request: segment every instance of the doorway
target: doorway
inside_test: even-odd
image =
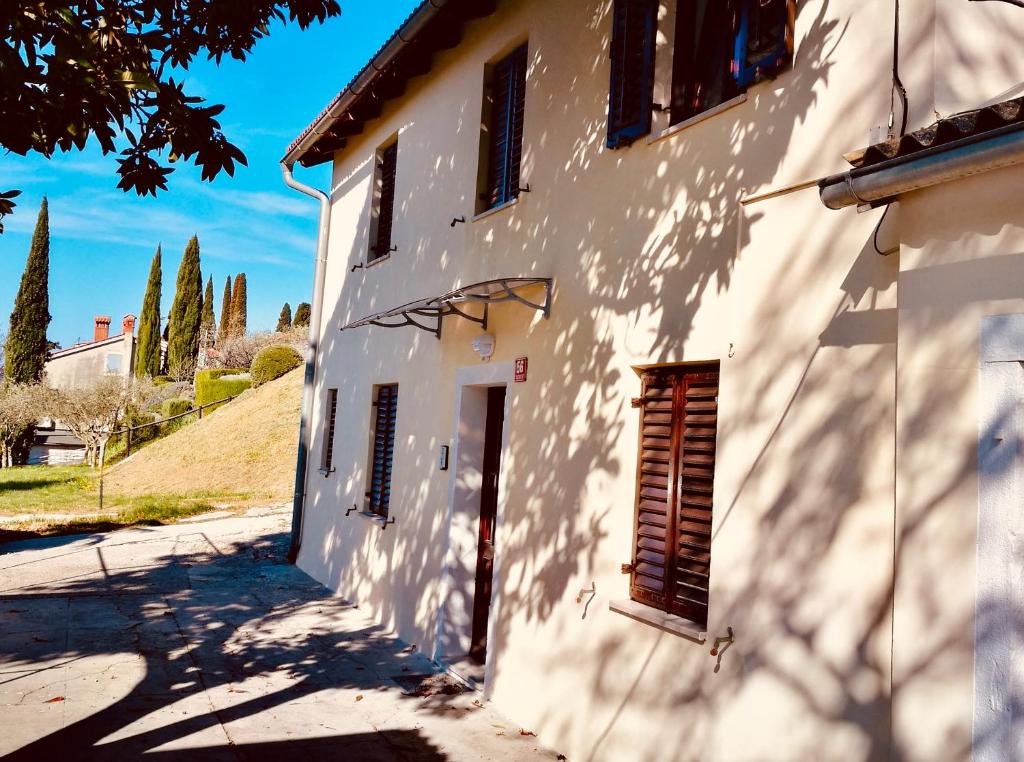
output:
[[[433,658],[458,677],[489,695],[502,648],[497,625],[501,618],[501,584],[504,559],[501,543],[505,518],[508,470],[512,462],[508,448],[510,436],[509,416],[514,396],[514,365],[510,362],[462,368],[457,371],[447,526],[447,538]]]
[[[506,386],[496,386],[487,388],[487,404],[484,437],[480,509],[471,639],[469,658],[477,664],[482,665],[486,663],[488,621],[491,604],[495,547],[495,529],[500,468]]]

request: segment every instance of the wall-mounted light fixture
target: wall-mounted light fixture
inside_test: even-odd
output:
[[[495,338],[493,334],[485,333],[477,336],[472,340],[471,345],[474,351],[480,356],[481,360],[486,361],[493,355],[495,344]]]

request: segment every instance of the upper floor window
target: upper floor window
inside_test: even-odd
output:
[[[721,105],[742,93],[753,83],[774,77],[792,61],[795,0],[661,0],[670,6],[663,20],[667,28],[662,35],[673,42],[664,52],[671,51],[671,86],[667,103],[656,104],[653,96],[656,74],[656,36],[660,0],[616,0],[613,15],[608,146],[614,148],[626,145],[650,131],[652,110],[668,110],[673,125]]]
[[[120,354],[111,353],[106,355],[105,362],[105,373],[110,374],[120,374],[122,367],[122,355]]]
[[[371,211],[370,247],[368,258],[370,262],[385,256],[394,250],[392,238],[394,211],[398,142],[396,138],[390,143],[377,151],[375,165],[373,199]]]
[[[527,46],[525,43],[486,69],[485,80],[484,111],[482,120],[480,190],[477,211],[482,212],[509,202],[518,196],[520,191],[520,167],[522,152],[527,56]]]

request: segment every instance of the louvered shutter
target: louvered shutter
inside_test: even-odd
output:
[[[327,416],[324,429],[324,440],[322,453],[321,468],[326,471],[332,470],[333,454],[333,447],[336,423],[337,399],[337,389],[329,389],[328,393]]]
[[[379,160],[380,194],[378,201],[378,208],[376,236],[371,259],[375,259],[385,255],[391,251],[397,162],[397,141],[381,151]]]
[[[377,400],[375,404],[375,422],[373,436],[370,484],[367,494],[370,512],[386,517],[389,509],[394,451],[395,428],[397,419],[398,385],[383,385],[378,388]]]
[[[674,404],[676,379],[669,375],[656,374],[643,377],[643,394],[641,400],[641,432],[633,571],[631,597],[662,609],[666,608],[671,545],[668,541],[671,512],[670,486],[675,480]]]
[[[487,209],[507,202],[519,195],[525,104],[525,86],[527,55],[527,45],[522,45],[493,66],[491,92],[492,101],[489,128],[488,167],[486,186],[481,196]]]
[[[757,82],[774,77],[792,61],[795,12],[795,0],[741,0],[732,67],[733,76],[738,86],[743,89]]]
[[[612,149],[628,145],[640,137],[650,132],[653,104],[653,84],[655,53],[655,37],[657,21],[657,3],[653,0],[615,0],[612,22],[612,32],[607,146]]]
[[[643,384],[639,476],[631,598],[705,625],[707,620],[717,416],[718,368],[711,365],[659,370],[644,375]]]

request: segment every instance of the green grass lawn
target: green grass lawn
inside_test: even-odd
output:
[[[216,509],[214,502],[234,502],[245,499],[244,495],[200,493],[165,495],[146,495],[133,497],[105,494],[102,512],[99,507],[98,473],[86,466],[27,466],[0,470],[0,517],[27,516],[24,520],[0,523],[0,541],[19,537],[103,531],[127,526],[160,524]]]

